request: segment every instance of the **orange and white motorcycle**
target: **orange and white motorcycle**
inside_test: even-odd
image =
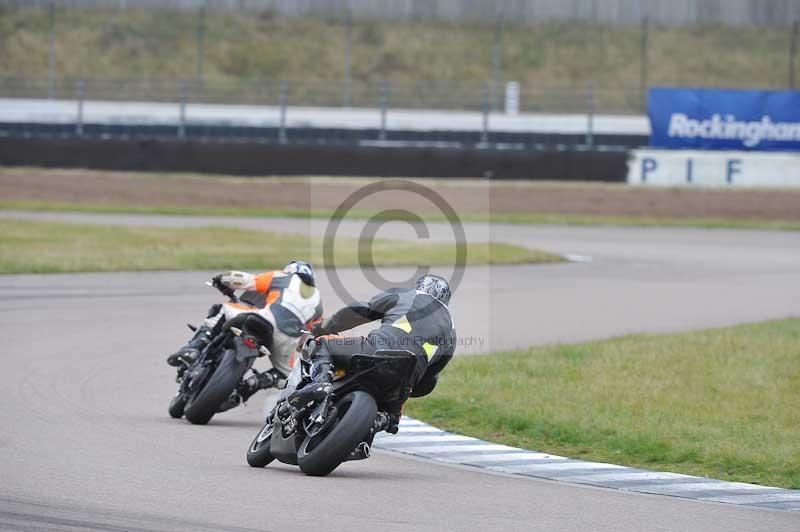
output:
[[[230,409],[240,403],[238,391],[247,386],[245,378],[248,372],[271,379],[276,387],[281,387],[285,382],[285,376],[274,368],[269,370],[270,374],[258,372],[252,365],[257,357],[269,356],[273,333],[273,326],[269,321],[257,313],[258,307],[254,304],[236,297],[234,290],[222,284],[216,279],[205,284],[215,287],[231,300],[223,305],[231,308],[230,318],[220,322],[211,332],[210,340],[195,359],[179,368],[177,379],[179,390],[169,404],[168,413],[174,418],[184,417],[193,424],[207,424],[215,414]]]

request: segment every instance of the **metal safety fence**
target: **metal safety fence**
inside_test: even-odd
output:
[[[602,113],[606,120],[613,119],[613,110],[624,112],[626,98],[638,98],[636,87],[599,87],[591,83],[583,87],[535,87],[526,89],[513,82],[503,86],[497,103],[489,84],[448,83],[415,85],[394,85],[389,82],[351,86],[351,92],[343,96],[343,85],[311,81],[268,80],[200,84],[193,80],[118,80],[87,78],[61,78],[55,81],[44,78],[0,77],[0,134],[11,135],[186,137],[259,139],[266,142],[375,143],[424,143],[443,147],[473,145],[508,149],[547,145],[583,146],[590,149],[598,145],[631,147],[647,142],[642,130],[596,130],[594,117]],[[568,123],[567,131],[559,131],[564,120]],[[389,118],[400,118],[390,125]]]
[[[488,111],[513,114],[530,112],[541,113],[583,113],[624,114],[640,112],[642,94],[638,86],[601,86],[593,82],[575,86],[523,86],[516,82],[488,83],[460,82],[422,82],[414,84],[399,84],[387,80],[373,83],[317,80],[285,80],[261,79],[226,81],[199,81],[195,79],[108,79],[84,77],[63,77],[57,78],[0,76],[0,98],[55,99],[77,99],[113,101],[172,102],[244,105],[365,108],[423,109],[445,111]]]

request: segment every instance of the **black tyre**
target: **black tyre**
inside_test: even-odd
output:
[[[356,391],[342,398],[337,404],[337,419],[331,429],[313,437],[306,437],[298,451],[298,465],[305,474],[313,476],[326,476],[342,463],[365,437],[375,422],[377,411],[376,401],[368,393],[361,391]]]
[[[247,462],[252,467],[263,468],[275,459],[270,452],[270,446],[273,429],[273,425],[267,422],[251,443],[247,453]]]
[[[168,410],[169,414],[172,418],[178,419],[182,417],[184,413],[184,409],[187,401],[186,395],[180,392],[172,398],[169,404]]]
[[[193,424],[207,424],[215,414],[222,403],[228,399],[249,367],[247,361],[237,362],[235,350],[229,349],[224,352],[222,360],[214,372],[208,379],[206,385],[193,397],[188,400],[184,410],[184,417]]]

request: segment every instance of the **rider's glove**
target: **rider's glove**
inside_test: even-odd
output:
[[[314,324],[311,328],[311,337],[315,338],[329,334],[323,326],[323,322],[321,321]]]
[[[255,275],[246,272],[234,271],[230,271],[220,275],[220,283],[234,289],[248,289],[255,286]]]

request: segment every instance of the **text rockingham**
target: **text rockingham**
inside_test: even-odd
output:
[[[682,113],[672,113],[670,119],[668,133],[669,137],[693,139],[693,138],[714,139],[741,140],[746,147],[753,148],[759,145],[763,141],[793,142],[800,141],[800,122],[773,122],[771,118],[765,115],[758,121],[738,121],[732,113],[724,116],[715,113],[710,119],[702,120],[693,119]]]

